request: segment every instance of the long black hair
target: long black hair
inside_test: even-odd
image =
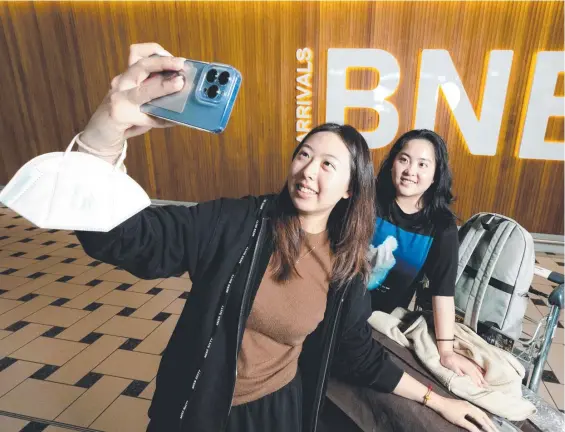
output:
[[[374,170],[370,151],[364,137],[353,126],[328,123],[312,129],[295,149],[292,159],[296,157],[300,149],[313,135],[323,132],[330,132],[339,136],[349,151],[351,157],[349,190],[350,197],[339,201],[333,209],[329,217],[327,229],[333,255],[332,274],[331,281],[340,284],[347,283],[360,274],[367,280],[369,273],[369,267],[366,258],[366,249],[373,235],[375,220],[375,205]],[[296,272],[295,265],[304,238],[297,212],[290,198],[287,182],[277,198],[277,210],[272,219],[273,237],[275,248],[273,256],[273,273],[277,281],[286,281]]]
[[[392,178],[392,169],[395,159],[409,141],[416,139],[423,139],[429,142],[434,148],[435,160],[435,168],[434,181],[421,197],[422,216],[420,220],[420,224],[431,223],[435,226],[443,226],[456,220],[456,216],[450,207],[454,199],[452,192],[452,175],[449,165],[447,146],[441,136],[431,130],[423,129],[418,129],[407,132],[399,137],[392,147],[388,155],[381,165],[376,181],[377,216],[390,219],[392,207],[396,197],[396,191]]]

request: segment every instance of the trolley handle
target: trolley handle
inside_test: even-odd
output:
[[[544,278],[550,281],[559,285],[563,284],[564,282],[564,275],[558,272],[552,271],[544,268],[538,265],[534,265],[534,274]]]

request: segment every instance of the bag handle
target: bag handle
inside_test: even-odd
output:
[[[65,151],[65,156],[70,153],[75,143],[80,147],[84,149],[89,153],[93,155],[104,157],[109,157],[113,156],[120,155],[118,159],[114,165],[114,170],[118,170],[122,166],[124,161],[126,157],[127,149],[127,140],[125,140],[122,148],[118,151],[108,152],[104,152],[93,149],[82,142],[79,137],[83,132],[79,132],[72,140],[68,146]]]

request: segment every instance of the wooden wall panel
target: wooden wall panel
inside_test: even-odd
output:
[[[6,184],[19,167],[36,155],[65,148],[75,134],[82,129],[109,87],[110,80],[124,69],[130,43],[155,40],[172,52],[189,58],[230,63],[241,71],[245,81],[227,130],[220,137],[184,128],[158,130],[131,140],[127,163],[130,174],[155,198],[190,201],[279,191],[295,141],[296,50],[307,46],[314,50],[314,118],[317,123],[325,121],[327,49],[332,48],[380,48],[397,57],[402,73],[399,89],[388,99],[398,108],[400,119],[398,135],[414,126],[418,63],[421,49],[448,49],[475,110],[480,104],[486,54],[493,49],[515,50],[497,155],[493,156],[472,156],[445,101],[440,97],[435,128],[448,142],[458,200],[454,208],[463,219],[478,211],[496,211],[515,218],[532,232],[564,234],[563,161],[523,160],[516,157],[533,55],[540,50],[564,50],[563,2],[510,1],[494,2],[373,2],[335,2],[4,2],[0,4],[0,86],[2,93],[0,113],[0,184]],[[379,119],[365,111],[351,109],[347,118],[356,126],[369,130]],[[352,88],[366,88],[379,79],[376,75],[357,71],[349,76]],[[553,118],[548,122],[547,139],[563,141],[563,118]],[[373,151],[377,167],[390,146]],[[556,87],[556,95],[563,95],[563,73]]]

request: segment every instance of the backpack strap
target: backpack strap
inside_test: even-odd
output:
[[[456,278],[456,283],[458,282],[479,242],[486,231],[481,221],[481,219],[487,216],[494,216],[487,214],[479,214],[474,217],[475,218],[467,223],[471,225],[468,232],[465,236],[459,247],[459,256],[457,273]]]
[[[488,231],[496,230],[488,246],[480,266],[474,279],[465,310],[464,324],[476,331],[479,319],[479,315],[489,282],[502,250],[515,227],[514,222],[503,220],[490,225],[496,220],[494,218],[484,226]]]

